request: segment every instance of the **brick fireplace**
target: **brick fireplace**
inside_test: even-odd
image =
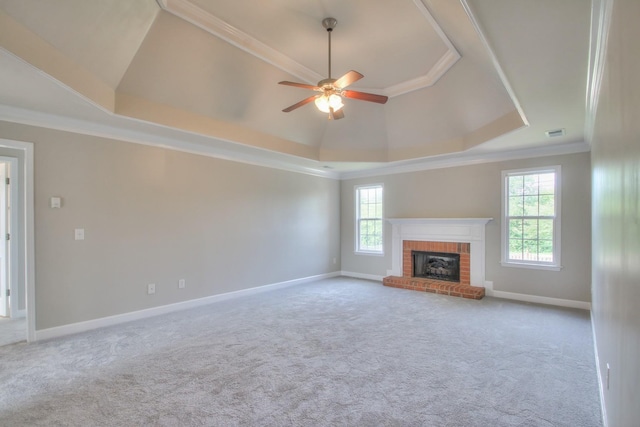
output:
[[[392,252],[392,270],[388,271],[389,276],[383,279],[383,285],[388,286],[473,299],[481,299],[485,296],[484,281],[484,260],[485,224],[492,218],[403,218],[401,219],[389,219],[393,227]],[[430,277],[415,277],[413,262],[415,252],[434,253],[434,257],[446,259],[449,254],[459,260],[459,278],[453,281]]]

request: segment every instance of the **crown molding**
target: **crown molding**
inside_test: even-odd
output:
[[[248,53],[302,80],[307,83],[315,85],[325,77],[299,63],[270,46],[269,46],[203,9],[195,5],[189,0],[156,0],[160,8],[198,27]],[[382,93],[390,98],[434,85],[461,57],[451,42],[423,2],[422,0],[413,0],[414,5],[432,28],[446,47],[447,51],[425,75],[384,88],[366,89],[361,90]]]
[[[186,0],[157,0],[160,7],[164,10],[187,21],[196,26],[246,52],[311,84],[315,84],[325,77],[304,66],[278,51],[247,34],[217,17]]]
[[[323,168],[323,162],[317,162],[317,166],[307,166],[295,163],[296,157],[270,151],[269,153],[282,158],[276,159],[263,157],[267,150],[252,147],[251,154],[237,152],[210,144],[205,145],[180,139],[161,136],[141,131],[137,131],[76,119],[3,105],[0,105],[0,121],[4,121],[86,135],[157,147],[225,160],[337,180],[380,176],[428,170],[530,158],[586,152],[590,152],[590,145],[583,141],[549,146],[507,151],[478,153],[470,152],[414,160],[395,162],[365,170],[342,172]],[[141,121],[134,119],[125,119],[137,122]],[[214,142],[219,141],[211,138],[209,140]]]
[[[590,145],[583,141],[571,143],[515,150],[492,152],[467,152],[460,154],[455,154],[402,162],[398,162],[368,170],[348,172],[340,173],[340,180],[359,178],[372,177],[429,170],[472,165],[531,158],[588,152],[590,151]]]
[[[138,131],[45,113],[4,105],[0,105],[0,121],[4,121],[68,132],[116,140],[178,151],[247,164],[332,179],[340,179],[338,171],[323,169],[323,163],[311,161],[318,166],[307,166],[296,163],[297,157],[263,149],[250,147],[251,153],[236,152],[227,148],[216,146],[216,143],[222,144],[228,142],[212,138],[207,138],[211,143],[206,145],[175,138],[156,135],[148,132]],[[124,117],[121,119],[143,123],[143,121]],[[273,158],[264,157],[267,151]]]
[[[492,62],[495,69],[499,76],[504,87],[521,117],[525,126],[529,126],[528,120],[521,105],[496,56],[480,24],[467,0],[460,0],[463,7],[474,27]]]
[[[382,93],[390,98],[428,87],[432,86],[458,61],[461,57],[459,53],[455,51],[447,51],[429,71],[426,75],[411,79],[392,86],[390,86],[382,90],[362,88],[363,91],[375,92],[376,91]]]
[[[593,135],[597,110],[605,64],[609,30],[611,22],[613,4],[613,0],[593,0],[592,8],[590,38],[589,57],[589,65],[587,81],[586,104],[585,131],[586,142],[591,143]]]

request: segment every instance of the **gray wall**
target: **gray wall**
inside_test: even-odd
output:
[[[588,153],[528,159],[382,176],[347,180],[342,182],[341,198],[342,226],[342,270],[357,273],[384,276],[391,267],[391,226],[385,223],[385,257],[360,255],[354,254],[354,185],[368,183],[384,183],[384,214],[386,218],[411,217],[491,217],[495,219],[486,225],[486,280],[493,281],[495,290],[579,301],[590,301],[590,161]],[[501,171],[506,170],[551,165],[562,165],[562,237],[562,270],[558,272],[504,267],[500,266],[501,206]],[[433,196],[435,188],[440,190],[438,196]]]
[[[43,329],[253,287],[337,271],[340,267],[332,261],[339,256],[339,181],[238,163],[158,148],[75,134],[0,122],[1,138],[34,142],[35,184],[36,330]],[[48,200],[53,196],[63,197],[62,209],[50,209]],[[86,241],[74,241],[74,228],[85,228]],[[156,294],[150,296],[145,293],[148,283],[156,283]],[[177,285],[180,278],[186,279],[186,289],[178,289]]]
[[[638,46],[640,31],[637,20],[640,15],[640,3],[636,0],[615,0],[606,58],[606,66],[597,111],[595,131],[592,144],[593,208],[593,315],[600,371],[605,384],[604,397],[609,427],[640,425],[640,407],[638,403],[640,392],[640,274],[640,61]],[[606,388],[606,363],[610,364],[609,389]]]

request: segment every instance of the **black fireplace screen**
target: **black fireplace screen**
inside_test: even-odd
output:
[[[413,277],[417,277],[456,282],[460,282],[460,255],[452,253],[426,252],[422,251],[412,251],[413,273]]]

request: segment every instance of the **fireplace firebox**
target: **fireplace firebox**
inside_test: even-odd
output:
[[[453,282],[460,282],[460,254],[450,253],[419,251],[412,250],[411,252],[413,269],[412,276]]]

